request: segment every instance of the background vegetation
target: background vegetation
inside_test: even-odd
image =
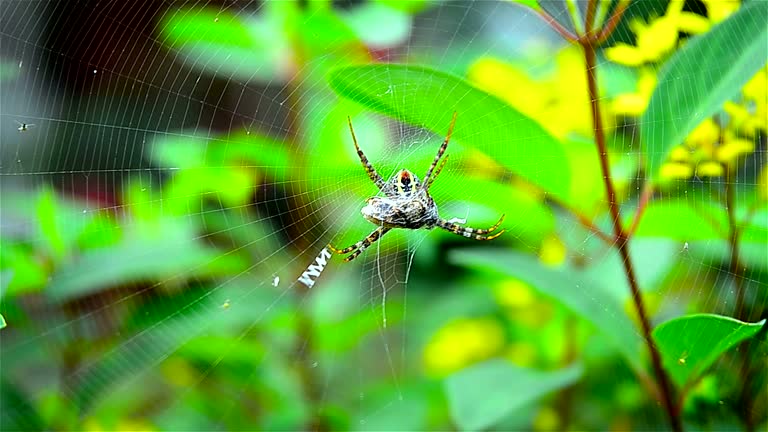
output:
[[[82,13],[54,3],[13,3],[2,11],[3,43],[0,87],[7,97],[2,113],[2,199],[0,233],[0,356],[0,427],[4,430],[368,430],[765,429],[767,420],[768,171],[766,167],[768,2],[760,1],[571,1],[476,3],[377,0],[363,2],[281,1],[256,4],[110,3]],[[364,200],[376,192],[359,163],[346,127],[350,115],[362,147],[380,172],[428,166],[456,110],[458,115],[448,164],[431,191],[446,219],[470,208],[469,226],[490,226],[503,213],[508,232],[492,242],[472,242],[444,232],[395,232],[349,265],[334,258],[311,291],[294,281],[327,243],[351,245],[373,229],[357,215]],[[47,40],[23,33],[33,13]],[[36,51],[38,74],[13,57]]]

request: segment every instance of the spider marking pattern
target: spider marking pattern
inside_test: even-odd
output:
[[[338,254],[351,254],[343,260],[349,262],[356,258],[366,249],[392,229],[400,228],[407,229],[430,229],[438,227],[457,235],[481,241],[492,240],[504,233],[504,228],[494,234],[488,235],[497,230],[504,219],[504,214],[492,227],[485,229],[472,228],[451,222],[440,217],[435,202],[429,194],[429,189],[445,165],[449,155],[443,156],[447,148],[456,120],[456,111],[454,114],[448,132],[433,161],[426,173],[423,182],[409,170],[404,169],[395,174],[389,181],[384,181],[359,147],[350,118],[348,117],[349,129],[359,158],[370,179],[384,195],[368,198],[361,212],[364,218],[378,227],[365,238],[350,246],[339,249],[329,245],[330,250]]]

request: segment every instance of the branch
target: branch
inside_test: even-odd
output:
[[[574,42],[578,41],[579,37],[564,27],[543,9],[537,9],[536,12],[546,21],[549,26],[559,33],[562,37],[571,42]]]
[[[640,221],[649,201],[653,194],[653,186],[650,182],[645,185],[640,198],[637,209],[633,217],[633,219],[628,230],[627,229],[626,235],[628,239],[632,237],[637,229]]]
[[[607,40],[613,32],[622,18],[629,4],[628,0],[619,3],[611,17],[595,38],[594,45],[596,46],[601,44]]]
[[[628,247],[628,238],[621,224],[620,213],[615,191],[612,181],[600,109],[600,99],[597,88],[596,63],[596,55],[594,41],[588,36],[579,41],[584,51],[589,94],[591,102],[593,125],[603,178],[616,240],[616,246],[621,257],[637,314],[642,328],[643,336],[651,357],[653,368],[658,380],[661,392],[662,402],[667,413],[672,430],[679,432],[683,430],[682,423],[673,398],[673,389],[668,376],[662,365],[660,352],[652,340],[651,327],[636,278]],[[587,34],[592,33],[590,17],[594,16],[596,0],[590,0],[587,9]]]

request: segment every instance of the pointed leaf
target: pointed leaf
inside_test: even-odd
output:
[[[722,354],[742,341],[754,336],[765,325],[766,319],[756,323],[746,323],[729,317],[711,314],[698,314],[680,317],[666,322],[655,328],[652,335],[661,353],[664,367],[668,371],[676,385],[682,388],[700,376]]]
[[[641,352],[642,340],[637,329],[627,316],[622,306],[613,294],[597,281],[576,273],[546,267],[533,257],[514,252],[486,249],[453,251],[449,256],[450,260],[457,264],[474,268],[486,268],[521,280],[529,284],[535,289],[559,302],[595,326],[623,354],[630,365],[637,371],[642,371]]]
[[[116,345],[96,358],[91,359],[72,375],[77,385],[68,389],[66,396],[77,402],[77,406],[86,412],[103,401],[107,392],[118,391],[155,368],[163,361],[195,338],[206,335],[235,334],[245,326],[251,326],[274,318],[274,314],[285,313],[285,303],[280,303],[279,292],[267,290],[253,290],[253,280],[246,283],[234,282],[174,296],[172,301],[161,301],[145,306],[126,322],[124,330],[127,335]],[[230,354],[227,350],[219,353],[219,361]],[[223,303],[229,303],[229,307],[223,307]]]
[[[359,103],[372,110],[392,116],[404,122],[427,128],[441,136],[446,135],[454,110],[458,113],[453,138],[464,145],[475,147],[489,155],[513,172],[540,186],[545,190],[563,198],[568,196],[569,164],[562,145],[536,122],[498,99],[474,87],[461,78],[420,66],[389,64],[357,66],[335,69],[329,76],[329,84],[340,95]]]
[[[749,81],[768,61],[768,3],[764,1],[753,1],[744,4],[740,10],[705,34],[691,39],[666,63],[659,76],[659,83],[652,96],[641,123],[641,134],[647,159],[647,171],[652,179],[658,178],[660,168],[668,153],[674,146],[682,143],[684,139],[696,126],[719,110],[723,103],[736,95],[741,87]]]
[[[480,430],[489,428],[516,410],[522,408],[547,394],[575,383],[583,373],[581,365],[575,365],[562,370],[547,372],[521,368],[502,360],[494,359],[463,370],[447,378],[445,386],[451,414],[457,426],[462,430]]]

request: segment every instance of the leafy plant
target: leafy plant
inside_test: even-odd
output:
[[[41,186],[3,185],[0,232],[0,352],[0,428],[11,430],[193,430],[400,430],[737,429],[753,430],[766,423],[765,370],[768,169],[763,158],[765,136],[766,10],[764,2],[646,2],[586,0],[457,3],[375,0],[361,4],[281,1],[245,6],[170,5],[155,17],[151,59],[136,59],[137,69],[167,67],[176,75],[136,76],[130,67],[101,84],[111,91],[97,122],[67,121],[66,128],[115,126],[116,133],[141,131],[142,161],[110,170],[94,157],[94,173],[69,161],[86,153],[74,143],[55,172],[20,172]],[[443,215],[477,227],[492,224],[505,212],[505,236],[480,244],[446,233],[397,229],[349,266],[332,258],[311,290],[295,280],[328,242],[354,244],[372,230],[358,212],[367,198],[378,193],[361,165],[346,123],[351,119],[360,145],[380,174],[428,168],[455,112],[458,120],[448,148],[449,160],[430,192]],[[494,33],[507,13],[528,26],[547,25],[565,39],[567,46],[525,50]],[[118,114],[134,120],[135,91],[128,81],[187,100],[183,112],[160,101],[135,123],[107,125]],[[21,65],[1,63],[3,85],[24,76]],[[90,98],[65,96],[75,112],[94,112]],[[479,21],[493,39],[464,33]],[[55,147],[62,133],[31,135]],[[109,153],[115,135],[94,137]],[[132,22],[121,18],[113,22],[144,36]],[[35,160],[55,157],[34,146]],[[159,126],[182,114],[178,128]],[[114,173],[113,184],[96,177]]]

